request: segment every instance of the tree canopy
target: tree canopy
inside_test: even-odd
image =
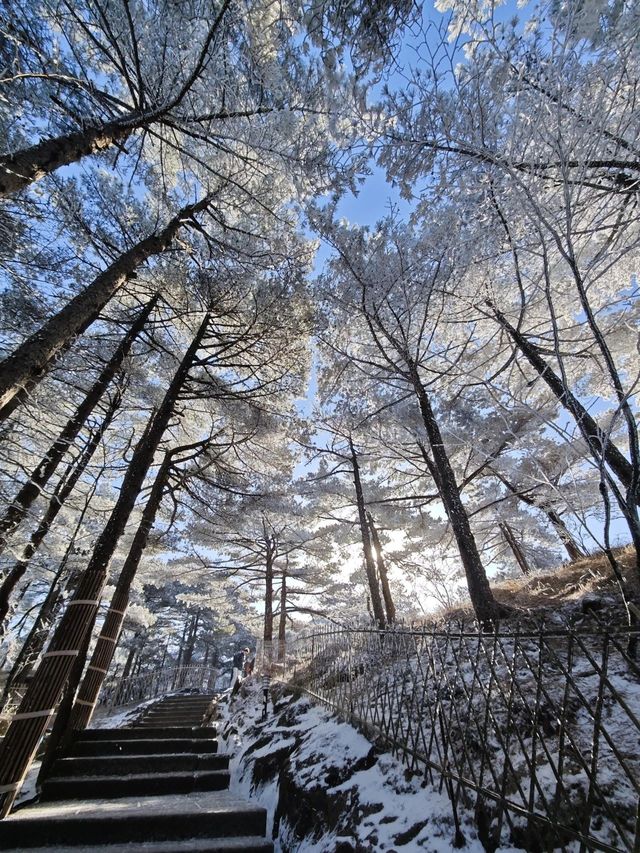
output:
[[[468,603],[482,624],[510,617],[494,586],[501,577],[545,571],[599,549],[606,554],[626,618],[634,619],[640,574],[640,447],[638,439],[638,253],[640,13],[633,4],[541,2],[520,12],[507,4],[441,0],[434,9],[409,0],[346,4],[323,0],[291,0],[285,3],[12,0],[2,3],[0,101],[0,454],[0,592],[6,701],[17,701],[46,648],[69,654],[66,668],[42,658],[53,708],[72,673],[73,654],[91,655],[120,673],[186,658],[224,662],[239,636],[282,646],[288,633],[318,620],[372,619],[382,628]],[[614,546],[631,544],[636,568],[625,573]],[[103,678],[81,686],[81,705],[93,706]],[[111,651],[94,644],[102,620]],[[31,713],[40,700],[28,689],[22,701]]]

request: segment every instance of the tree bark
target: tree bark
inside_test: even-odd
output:
[[[518,490],[518,488],[499,472],[491,468],[493,473],[507,488],[514,496],[527,505],[544,513],[556,531],[571,561],[582,559],[586,555],[578,545],[558,512],[546,503],[539,503],[533,498],[523,492]]]
[[[520,544],[517,540],[511,528],[507,522],[500,522],[499,527],[517,562],[524,575],[529,575],[531,570],[525,554]]]
[[[11,705],[18,690],[27,684],[27,678],[44,647],[48,637],[51,626],[59,612],[63,600],[60,582],[65,566],[63,562],[57,573],[32,627],[12,667],[3,690],[0,706],[3,711]]]
[[[374,619],[380,628],[385,628],[385,618],[373,555],[360,474],[359,464],[353,441],[349,437],[349,442],[359,522],[364,555],[365,567]]]
[[[68,561],[75,548],[75,541],[82,526],[97,484],[96,480],[93,491],[87,499],[77,521],[69,542],[48,592],[28,635],[13,665],[5,686],[0,704],[3,709],[11,704],[15,691],[26,684],[36,662],[46,644],[52,626],[60,613],[64,602],[62,581],[67,569]],[[71,589],[74,573],[70,572],[66,582],[67,589]]]
[[[482,623],[493,622],[507,611],[494,599],[484,567],[482,563],[450,461],[449,460],[441,433],[427,393],[419,377],[416,364],[408,363],[412,382],[417,398],[423,422],[433,457],[431,462],[423,446],[421,449],[434,479],[458,546],[472,604],[478,620]]]
[[[579,547],[560,515],[553,509],[544,506],[540,507],[545,514],[556,531],[571,561],[576,561],[582,559],[586,556],[585,552]]]
[[[27,570],[30,560],[37,551],[49,530],[94,454],[121,403],[121,393],[119,389],[114,395],[102,422],[90,438],[77,461],[71,463],[55,489],[44,515],[23,551],[22,555],[7,575],[0,585],[0,637],[4,632],[4,622],[8,613],[11,594]]]
[[[597,461],[605,461],[628,491],[634,484],[634,467],[613,443],[608,435],[599,427],[594,419],[565,385],[562,380],[543,359],[524,335],[509,323],[505,316],[491,305],[494,317],[499,324],[506,330],[518,348],[561,403],[572,415],[581,434]]]
[[[286,627],[287,605],[287,561],[285,561],[285,565],[282,571],[282,580],[280,594],[280,609],[278,631],[278,662],[283,662],[285,658],[286,646]]]
[[[265,564],[265,603],[264,626],[263,636],[266,652],[269,647],[271,656],[271,644],[273,640],[273,592],[274,570],[274,562],[276,549],[275,545],[270,537],[265,535],[267,546]]]
[[[165,120],[174,108],[180,105],[208,64],[209,48],[230,4],[230,0],[224,0],[210,26],[202,44],[198,50],[198,59],[183,82],[167,101],[144,112],[131,110],[128,114],[98,125],[87,126],[83,130],[44,140],[26,149],[0,158],[0,197],[14,193],[58,168],[79,161],[82,157],[98,152],[126,139],[136,130],[147,128],[153,123]]]
[[[396,614],[396,609],[393,600],[389,584],[387,570],[382,548],[377,529],[371,514],[367,511],[367,517],[371,534],[371,538],[376,554],[376,562],[388,624],[395,622]]]
[[[34,145],[11,154],[0,157],[0,197],[10,196],[61,167],[79,161],[82,157],[96,153],[124,140],[137,129],[145,126],[150,121],[141,115],[137,120],[132,116],[125,122],[122,118],[96,126],[90,126],[81,131],[65,134],[57,137],[45,139]]]
[[[192,618],[191,625],[188,637],[187,644],[183,658],[182,666],[190,666],[193,658],[199,623],[201,612],[197,611]]]
[[[138,267],[151,257],[168,250],[180,227],[209,205],[212,197],[208,195],[196,203],[184,207],[160,232],[150,235],[125,252],[82,291],[0,364],[0,420],[4,419],[3,408],[25,385],[42,379],[58,352],[76,336],[83,333],[98,317],[103,308],[117,291],[133,274]]]
[[[109,385],[116,376],[135,341],[143,329],[158,300],[158,294],[155,294],[138,316],[76,411],[44,455],[39,464],[31,473],[28,480],[22,487],[0,520],[0,555],[6,546],[8,538],[16,529],[55,471],[102,397]]]
[[[130,549],[119,576],[113,596],[88,667],[70,717],[70,727],[75,730],[86,728],[90,721],[102,686],[116,650],[129,601],[131,587],[162,500],[170,469],[171,455],[167,453],[157,474]],[[195,628],[192,632],[192,644],[195,640]]]
[[[138,656],[135,665],[134,675],[137,676],[140,674],[142,666],[143,660],[143,651],[147,644],[147,637],[146,633],[143,637],[141,646],[138,652]]]
[[[136,645],[139,634],[134,634],[131,647],[129,651],[123,672],[122,676],[122,680],[128,678],[132,670],[136,655],[137,649]]]
[[[188,634],[192,620],[192,616],[187,615],[180,642],[176,664],[176,669],[179,670],[182,665],[183,656],[185,652]]]
[[[111,559],[125,528],[161,440],[174,413],[179,396],[206,333],[211,315],[207,313],[173,378],[158,410],[151,417],[144,434],[137,444],[120,489],[118,500],[96,544],[90,561],[66,610],[37,671],[0,746],[0,818],[6,816],[28,769],[68,679],[76,658],[81,652],[84,641],[94,624]]]
[[[37,781],[39,788],[47,777],[54,762],[64,748],[70,745],[66,734],[76,692],[78,682],[81,678],[85,665],[91,638],[90,630],[85,637],[78,655],[75,659],[69,676],[64,685],[59,705],[54,722],[47,741]]]

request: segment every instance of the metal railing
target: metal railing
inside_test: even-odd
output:
[[[556,624],[529,623],[485,632],[461,626],[380,629],[322,629],[288,644],[286,659],[277,666],[269,649],[264,652],[266,668],[271,664],[273,675],[290,682],[361,728],[365,734],[393,751],[408,767],[448,792],[459,841],[458,805],[474,810],[481,839],[489,850],[507,843],[530,850],[640,850],[640,669],[628,642],[638,640],[638,631],[597,627],[590,630]]]
[[[186,689],[196,689],[205,692],[213,692],[218,675],[218,670],[210,667],[193,665],[176,668],[162,668],[122,679],[115,679],[105,682],[100,695],[99,704],[110,709],[139,702],[169,693]]]

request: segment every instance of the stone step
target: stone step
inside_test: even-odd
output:
[[[44,842],[50,846],[63,845],[84,845],[93,851],[107,839],[110,845],[125,845],[135,842],[186,842],[191,839],[204,839],[246,836],[264,836],[266,829],[266,809],[244,802],[228,791],[197,792],[186,795],[150,796],[131,801],[123,798],[42,803],[16,812],[2,822],[0,837],[0,850],[21,850],[42,847]],[[174,845],[165,847],[165,851],[187,849]]]
[[[70,777],[53,776],[47,779],[42,786],[41,801],[80,799],[94,799],[132,797],[144,797],[165,794],[185,794],[194,792],[226,790],[229,786],[230,774],[228,770],[214,770],[212,771],[192,771],[165,773],[161,774],[153,772],[136,774],[132,773],[124,777],[99,775]]]
[[[166,732],[165,727],[139,727],[135,723],[132,728],[125,728],[117,729],[117,738],[121,740],[126,739],[166,739]],[[207,727],[182,727],[182,729],[172,729],[172,738],[183,737],[190,739],[216,739],[216,729]],[[78,742],[114,740],[115,729],[87,729],[78,734],[73,741]]]
[[[112,739],[92,740],[81,740],[74,742],[69,752],[69,756],[145,755],[151,754],[186,753],[192,752],[201,753],[216,753],[218,747],[217,740],[213,739],[182,737],[167,737],[167,730],[164,738],[120,738],[114,731]]]
[[[168,696],[163,699],[160,699],[147,707],[153,708],[159,705],[181,705],[186,708],[189,705],[209,705],[215,700],[215,696],[207,696],[198,694],[194,696]]]
[[[214,700],[213,698],[202,696],[197,696],[195,697],[170,697],[160,700],[149,705],[147,707],[171,706],[192,707],[208,707]]]
[[[166,714],[170,713],[175,714],[187,714],[192,715],[203,714],[208,710],[210,706],[190,706],[186,707],[178,705],[172,705],[168,706],[159,706],[151,708],[145,713],[150,714],[156,713],[159,714]]]
[[[167,696],[163,699],[159,699],[151,705],[168,705],[172,704],[189,705],[210,705],[215,700],[215,696],[198,695],[192,696]]]
[[[129,774],[228,770],[229,755],[217,753],[174,753],[168,754],[134,755],[117,755],[101,757],[67,757],[56,760],[51,770],[51,777],[108,776],[125,776]]]
[[[67,850],[76,853],[122,853],[188,853],[273,853],[273,843],[264,838],[253,836],[241,836],[234,838],[193,838],[182,840],[145,842],[118,844],[100,844],[65,846],[29,847],[29,853],[62,853]],[[9,850],[15,853],[20,853],[26,848],[3,848],[0,844],[0,849]]]
[[[165,728],[178,729],[191,726],[196,727],[200,727],[203,721],[201,716],[191,718],[180,715],[160,717],[153,716],[149,718],[145,718],[139,721],[138,727],[143,728],[151,727],[154,728]]]
[[[200,715],[193,717],[182,715],[154,716],[148,718],[144,718],[138,723],[142,727],[153,727],[157,728],[168,727],[174,728],[195,727],[200,727],[204,718]]]
[[[176,692],[167,694],[158,699],[157,701],[175,701],[179,700],[190,701],[202,700],[206,699],[212,701],[217,698],[217,694],[213,693],[204,693],[197,691],[192,692]]]
[[[143,720],[156,719],[160,720],[170,719],[185,720],[184,724],[187,725],[192,722],[197,722],[202,720],[205,715],[203,711],[196,711],[176,709],[174,710],[169,709],[167,710],[159,710],[151,711],[144,715]]]
[[[188,700],[207,699],[211,701],[217,698],[218,694],[214,693],[205,693],[198,691],[192,692],[177,692],[166,694],[157,701]]]
[[[211,708],[209,706],[201,707],[189,707],[173,706],[159,707],[154,707],[145,712],[145,716],[154,715],[166,716],[169,715],[202,716]]]

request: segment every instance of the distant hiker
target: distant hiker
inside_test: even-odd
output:
[[[243,673],[245,677],[250,676],[253,672],[255,662],[255,658],[247,658],[244,664]]]
[[[230,686],[232,693],[236,693],[242,680],[246,659],[250,651],[250,648],[244,648],[236,653],[233,658],[233,667]]]

